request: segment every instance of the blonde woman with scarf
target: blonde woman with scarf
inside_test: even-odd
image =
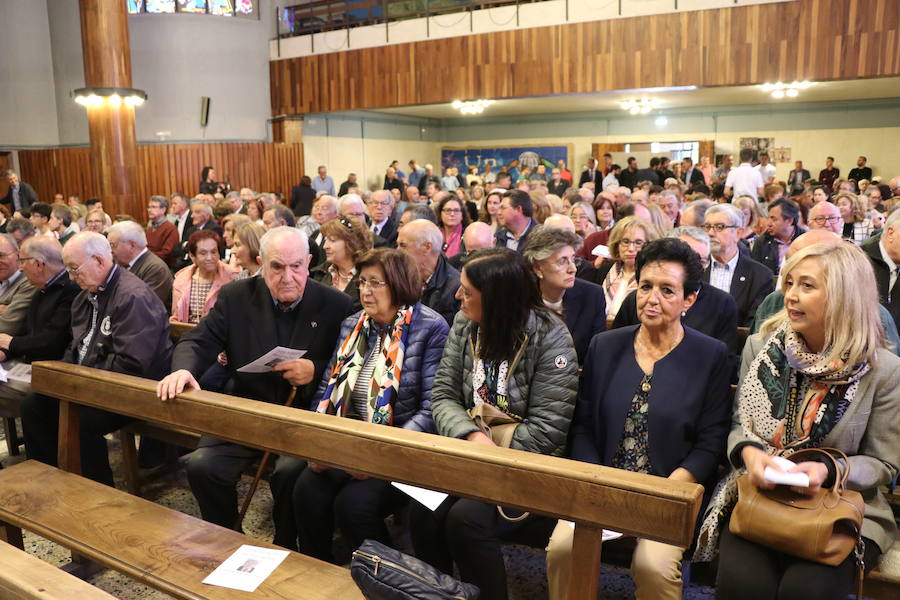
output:
[[[740,384],[727,451],[734,469],[717,487],[701,527],[696,559],[711,560],[719,541],[718,599],[845,599],[853,586],[856,560],[853,551],[839,566],[828,566],[798,558],[738,537],[727,528],[737,496],[736,478],[748,472],[752,484],[764,490],[776,486],[763,478],[766,466],[781,471],[772,456],[788,456],[798,449],[820,447],[838,448],[850,458],[842,468],[850,468],[847,488],[861,492],[866,504],[861,534],[865,547],[863,555],[866,570],[876,566],[880,556],[893,544],[897,530],[892,512],[881,490],[896,475],[900,461],[900,359],[885,348],[874,275],[864,252],[847,242],[834,244],[822,243],[803,248],[784,263],[781,280],[785,308],[764,323],[760,333],[749,338],[743,353]],[[806,461],[789,469],[807,474],[810,486],[791,489],[808,495],[831,485],[838,475],[823,462]]]
[[[364,310],[347,318],[342,324],[338,345],[311,408],[317,412],[412,430],[432,433],[436,430],[431,414],[431,389],[450,327],[442,316],[419,302],[422,287],[416,263],[406,253],[391,249],[377,249],[362,257],[357,264],[360,299]],[[272,493],[292,503],[299,539],[299,552],[330,562],[334,561],[331,547],[334,521],[355,550],[365,539],[374,539],[386,544],[392,543],[383,520],[403,502],[390,482],[297,459],[290,463],[280,464],[272,479]]]

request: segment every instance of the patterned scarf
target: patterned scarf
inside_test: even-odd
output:
[[[390,341],[384,345],[376,361],[369,388],[369,400],[367,404],[367,420],[372,423],[393,425],[393,403],[398,393],[401,370],[403,364],[406,344],[413,313],[413,307],[401,307],[389,328]],[[364,311],[353,330],[341,344],[323,396],[316,409],[318,413],[345,415],[356,382],[365,361],[371,327],[378,327]]]
[[[739,390],[738,406],[741,428],[747,438],[762,445],[768,454],[787,456],[802,448],[818,447],[842,417],[854,399],[861,379],[871,368],[868,362],[849,364],[842,361],[828,362],[825,353],[810,352],[799,335],[785,322],[766,342],[760,353],[753,360]],[[747,469],[732,470],[716,487],[702,525],[694,561],[711,561],[717,553],[719,534],[737,499],[737,480]]]

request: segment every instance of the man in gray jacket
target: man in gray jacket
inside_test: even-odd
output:
[[[138,223],[131,221],[125,221],[113,225],[108,231],[108,238],[114,260],[118,265],[127,269],[148,285],[160,299],[170,314],[172,309],[173,281],[173,275],[164,261],[155,254],[148,250],[145,230]]]
[[[16,336],[23,332],[28,308],[36,291],[18,267],[18,245],[14,237],[8,234],[0,234],[0,333]]]

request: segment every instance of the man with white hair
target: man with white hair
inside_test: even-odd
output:
[[[377,190],[372,193],[367,203],[372,222],[370,227],[374,235],[382,238],[387,246],[395,247],[398,233],[398,220],[394,214],[394,198],[391,192],[386,190]]]
[[[467,226],[463,233],[463,245],[466,252],[461,252],[448,260],[449,264],[456,270],[461,271],[463,261],[473,252],[479,249],[493,247],[494,243],[494,235],[489,225],[480,221],[474,221]]]
[[[337,203],[337,208],[338,216],[343,217],[359,219],[365,223],[367,220],[367,213],[364,201],[360,195],[354,193],[350,193],[340,197]]]
[[[60,360],[71,339],[71,306],[75,297],[80,291],[79,287],[69,279],[62,260],[62,245],[51,237],[41,236],[26,239],[20,248],[19,259],[22,271],[33,287],[40,291],[34,295],[28,308],[24,328],[20,335],[0,334],[0,361],[15,359],[28,362],[39,360]]]
[[[234,282],[222,288],[217,301],[206,317],[191,331],[183,335],[174,351],[171,373],[158,383],[157,392],[161,400],[168,401],[186,389],[198,389],[201,375],[217,361],[218,354],[224,351],[228,357],[227,368],[234,384],[233,395],[279,404],[284,403],[293,388],[297,388],[294,406],[303,409],[308,408],[336,344],[341,322],[351,312],[351,299],[343,293],[309,279],[309,251],[307,237],[296,228],[278,227],[267,232],[260,241],[261,275]],[[238,515],[236,485],[244,469],[263,453],[259,450],[205,436],[187,463],[188,478],[204,519],[230,529],[235,528]],[[288,548],[297,549],[297,533],[291,502],[274,505],[275,543]],[[266,373],[242,373],[238,369],[264,355],[277,346],[304,351],[303,357],[278,364]],[[294,482],[293,473],[282,478],[277,465],[270,481],[274,498],[291,497],[278,487],[284,481]]]
[[[709,282],[712,286],[730,294],[735,300],[738,310],[738,326],[748,327],[752,322],[759,305],[774,288],[774,278],[770,269],[749,257],[746,253],[740,251],[740,241],[743,237],[745,229],[743,225],[744,218],[742,210],[731,204],[715,204],[706,210],[704,228],[710,239],[713,259],[704,273],[704,281]]]
[[[62,249],[62,258],[70,277],[82,290],[73,301],[71,313],[72,340],[62,359],[66,362],[156,380],[167,372],[172,348],[168,326],[168,312],[159,299],[143,281],[114,263],[110,246],[106,238],[94,232],[79,232]],[[113,482],[104,435],[118,429],[131,420],[125,416],[83,406],[80,411],[81,468],[83,476],[111,486]],[[53,466],[57,461],[58,400],[46,396],[33,394],[23,400],[22,413],[23,428],[27,456]]]
[[[900,208],[894,208],[885,221],[881,236],[873,236],[859,246],[867,255],[873,267],[881,303],[891,314],[897,327],[900,328],[900,240],[900,239]]]
[[[160,299],[168,311],[171,312],[172,304],[173,276],[167,265],[147,248],[147,239],[143,228],[134,221],[125,221],[113,225],[108,232],[108,239],[114,260],[120,266],[127,269],[149,286]]]
[[[19,263],[18,244],[12,234],[0,234],[0,334],[18,335],[23,330],[27,311],[36,290],[19,269]]]
[[[840,210],[835,204],[827,201],[814,204],[810,209],[808,214],[807,223],[810,230],[816,230],[823,229],[839,235],[843,235],[844,222]]]
[[[460,273],[450,265],[447,259],[442,253],[443,237],[439,228],[432,222],[419,218],[404,225],[399,232],[397,247],[415,260],[421,277],[425,284],[421,302],[442,315],[448,323],[452,325],[454,317],[459,308],[459,302],[455,297],[459,284]]]

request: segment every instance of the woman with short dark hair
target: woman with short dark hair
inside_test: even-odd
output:
[[[173,303],[171,309],[171,320],[177,322],[198,323],[212,308],[216,301],[221,287],[235,279],[236,271],[220,260],[220,249],[223,243],[218,234],[210,230],[197,230],[188,238],[188,253],[192,263],[176,273],[173,283]]]
[[[371,232],[362,220],[351,217],[341,217],[324,223],[320,229],[324,239],[323,245],[326,261],[310,270],[310,277],[319,282],[344,292],[352,298],[354,311],[362,308],[357,282],[358,278],[358,270],[355,264],[373,247],[373,237]]]
[[[685,242],[670,237],[648,242],[636,257],[636,299],[640,324],[604,332],[593,338],[584,362],[570,451],[572,459],[666,478],[713,486],[724,452],[731,414],[728,350],[723,343],[682,325],[680,316],[694,304],[703,274],[698,255]],[[641,538],[637,543],[631,567],[637,598],[681,599],[681,559],[685,549]],[[573,530],[569,522],[559,521],[548,548],[548,574],[551,600],[564,599],[571,570]]]
[[[507,415],[511,422],[509,448],[548,455],[563,456],[577,388],[577,358],[571,337],[564,323],[544,307],[534,278],[519,253],[502,247],[475,251],[464,264],[457,298],[461,300],[461,309],[454,321],[432,389],[432,410],[438,434],[479,444],[496,445],[476,424],[471,412],[483,410]],[[450,497],[434,512],[416,504],[411,505],[412,535],[416,556],[449,573],[456,562],[463,580],[478,585],[484,600],[501,600],[507,598],[506,575],[500,541],[513,538],[543,546],[555,522],[543,516],[531,515],[514,522],[501,515],[496,506],[473,500]]]
[[[368,253],[357,262],[362,310],[343,321],[339,340],[312,407],[315,411],[404,429],[431,433],[435,431],[431,410],[432,387],[449,328],[442,316],[419,302],[422,287],[417,265],[409,255],[398,250],[383,248]],[[300,552],[333,563],[332,540],[335,521],[354,549],[368,538],[391,544],[383,519],[398,508],[403,499],[388,481],[312,463],[304,470],[304,461],[282,459],[272,478],[273,494],[293,505]],[[278,540],[292,548],[297,540]]]

